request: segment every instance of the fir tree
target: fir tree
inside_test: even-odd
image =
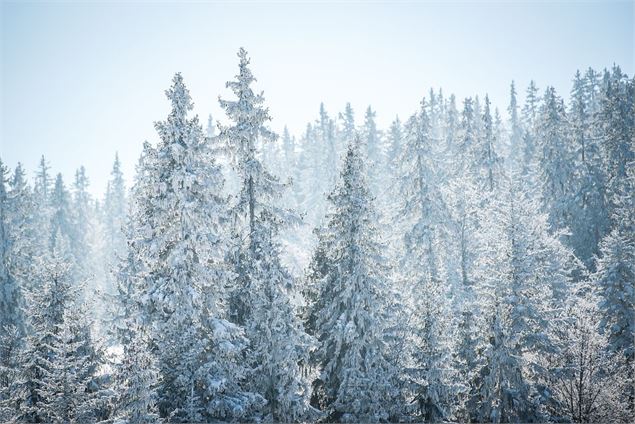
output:
[[[361,153],[361,143],[358,139],[349,145],[338,185],[329,198],[333,206],[324,235],[326,239],[326,259],[328,272],[320,283],[320,294],[316,304],[317,313],[316,334],[321,345],[316,356],[321,372],[319,379],[314,382],[314,404],[324,411],[330,421],[377,421],[388,420],[395,407],[396,394],[393,380],[395,371],[392,364],[387,361],[387,345],[384,338],[385,313],[387,309],[386,299],[379,297],[387,293],[387,279],[380,261],[380,245],[374,238],[374,213],[371,198],[363,175],[364,169]]]
[[[122,362],[118,369],[118,377],[117,381],[119,386],[118,392],[117,407],[115,413],[116,420],[128,423],[150,423],[159,422],[157,403],[157,387],[159,383],[159,374],[155,358],[150,353],[148,347],[148,337],[140,326],[133,322],[129,322],[130,338],[124,346],[124,350]]]
[[[383,187],[381,184],[379,173],[383,167],[385,162],[382,139],[375,121],[376,116],[376,112],[369,106],[366,111],[364,118],[364,123],[360,131],[365,148],[365,155],[368,159],[369,163],[368,170],[368,182],[371,193],[375,196],[383,195]]]
[[[597,270],[593,277],[594,284],[600,296],[599,312],[601,315],[600,326],[601,332],[606,333],[611,351],[620,352],[632,363],[635,359],[635,318],[634,314],[635,306],[635,242],[633,233],[625,233],[618,228],[614,230],[605,237],[600,244],[601,255],[597,261]]]
[[[510,102],[508,107],[510,130],[510,156],[515,169],[519,169],[523,162],[522,149],[523,145],[522,134],[522,128],[519,115],[519,108],[516,95],[517,95],[514,82],[512,80],[510,88]]]
[[[570,133],[574,144],[574,159],[579,164],[574,171],[573,189],[575,193],[571,207],[571,217],[569,225],[572,233],[570,243],[576,253],[585,263],[588,267],[593,268],[593,255],[598,253],[598,244],[607,231],[608,221],[606,199],[605,176],[603,169],[600,147],[597,142],[599,138],[595,133],[595,121],[594,117],[597,112],[593,112],[595,100],[594,87],[588,87],[587,82],[578,71],[575,77],[572,91],[569,118]]]
[[[542,185],[542,197],[544,206],[549,213],[551,229],[558,230],[567,227],[570,218],[572,173],[572,166],[573,162],[566,127],[566,118],[563,100],[557,96],[553,87],[548,87],[545,92],[544,97],[537,124],[537,143],[540,178]]]
[[[305,362],[310,340],[305,333],[290,301],[290,292],[293,286],[293,280],[280,261],[276,238],[282,224],[294,222],[293,212],[280,210],[273,202],[281,196],[283,186],[268,171],[257,158],[256,139],[260,136],[265,141],[273,141],[278,137],[264,126],[269,118],[268,110],[262,107],[263,95],[254,95],[250,85],[255,80],[250,70],[246,51],[241,48],[238,54],[240,59],[238,79],[227,83],[237,97],[236,101],[221,100],[221,105],[235,125],[222,128],[220,137],[227,143],[242,182],[237,204],[234,209],[235,219],[241,223],[245,223],[245,228],[236,228],[235,238],[248,241],[238,246],[234,262],[237,275],[235,297],[241,300],[235,310],[237,321],[245,326],[247,336],[252,344],[247,356],[255,374],[250,387],[264,396],[267,403],[264,409],[265,419],[277,421],[294,421],[306,419],[309,409],[308,401],[309,390],[300,370],[300,363]],[[271,331],[272,324],[277,331]]]
[[[410,291],[409,301],[412,317],[410,321],[412,337],[408,343],[411,347],[407,350],[412,358],[410,381],[423,419],[427,421],[440,421],[450,417],[446,407],[449,398],[448,375],[442,365],[449,354],[449,348],[443,334],[448,328],[448,321],[438,318],[447,314],[447,288],[442,274],[443,268],[440,262],[440,239],[445,234],[445,202],[439,190],[436,169],[434,163],[432,130],[424,98],[421,103],[421,111],[408,121],[406,141],[400,161],[400,191],[403,199],[400,203],[399,215],[406,229],[403,242],[403,256],[401,261]]]
[[[229,327],[221,334],[212,329],[224,322],[217,305],[223,298],[224,287],[229,278],[222,259],[225,247],[223,234],[226,217],[225,200],[222,196],[223,177],[206,143],[197,117],[188,118],[187,114],[193,107],[189,93],[180,74],[175,74],[172,87],[165,92],[173,107],[167,119],[155,124],[161,140],[156,148],[146,147],[137,185],[133,221],[137,225],[130,244],[133,250],[132,258],[140,260],[139,273],[133,280],[142,306],[142,323],[151,326],[152,353],[156,354],[161,377],[158,405],[161,416],[173,421],[198,421],[203,418],[226,419],[242,417],[249,413],[255,397],[240,390],[241,368],[234,360],[218,366],[216,357],[225,355],[227,350],[241,350],[240,343],[232,344],[233,339],[241,339],[240,330]],[[218,343],[226,345],[221,349],[207,350]]]

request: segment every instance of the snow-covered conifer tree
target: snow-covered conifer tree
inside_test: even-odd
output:
[[[70,248],[73,249],[73,240],[74,234],[70,198],[70,194],[66,188],[63,179],[62,174],[58,173],[55,180],[55,184],[52,192],[50,195],[50,208],[52,214],[50,220],[50,232],[48,240],[48,246],[50,250],[63,240],[70,243]]]
[[[523,159],[522,150],[523,152],[522,128],[519,113],[519,108],[517,98],[517,94],[514,82],[512,80],[510,88],[510,102],[508,107],[510,132],[510,156],[513,168],[517,170],[521,169]]]
[[[255,81],[250,69],[246,51],[241,48],[238,53],[239,59],[239,73],[235,80],[227,83],[237,97],[235,101],[223,100],[219,101],[234,125],[221,128],[220,139],[225,141],[232,155],[233,164],[241,180],[240,190],[234,210],[235,230],[234,239],[240,241],[234,259],[236,274],[234,298],[238,300],[234,311],[237,321],[246,327],[246,334],[251,343],[247,358],[254,371],[250,388],[263,395],[267,403],[263,409],[264,419],[278,421],[295,421],[305,419],[311,411],[308,402],[310,394],[304,377],[300,371],[300,363],[306,363],[310,339],[304,331],[289,297],[293,288],[293,280],[280,261],[277,234],[282,225],[290,223],[295,219],[292,212],[280,209],[274,202],[281,196],[283,186],[268,171],[257,156],[256,142],[259,138],[264,142],[276,140],[277,136],[264,125],[270,119],[268,110],[262,106],[264,99],[262,94],[255,95],[250,85]]]
[[[384,338],[384,331],[388,318],[386,314],[388,303],[389,284],[381,257],[381,246],[375,237],[375,214],[372,204],[372,198],[366,185],[361,142],[359,138],[349,144],[338,185],[329,198],[332,208],[324,234],[326,247],[327,272],[320,283],[320,293],[314,306],[316,313],[315,333],[321,344],[315,358],[322,374],[314,383],[314,396],[313,403],[326,413],[329,420],[338,421],[359,421],[374,422],[391,419],[391,413],[399,407],[396,403],[395,368],[388,360],[387,344]]]
[[[25,201],[16,196],[28,196],[28,193],[21,192],[20,186],[17,193],[7,183],[8,171],[0,160],[0,331],[9,333],[10,326],[23,332],[24,328],[24,318],[22,308],[22,283],[25,276],[20,274],[24,269],[16,269],[15,262],[31,259],[21,257],[20,243],[27,241],[20,238],[28,236],[21,232],[20,223],[25,221],[29,217],[21,215],[30,212],[19,207],[19,203]],[[0,355],[0,366],[5,365],[5,358]]]
[[[122,362],[118,368],[117,380],[118,388],[117,402],[114,415],[117,422],[134,423],[151,423],[160,422],[157,405],[157,388],[160,376],[158,370],[155,357],[149,351],[147,333],[132,319],[129,323],[130,338],[124,346]]]
[[[93,251],[93,247],[91,237],[96,232],[95,224],[94,205],[92,197],[88,191],[89,184],[89,180],[84,167],[82,165],[76,172],[73,187],[72,201],[71,205],[72,211],[72,224],[73,228],[72,247],[77,267],[78,279],[85,280],[88,278],[95,279],[95,273],[98,259]]]
[[[402,199],[400,203],[399,217],[405,227],[401,263],[409,289],[410,323],[412,336],[408,341],[406,350],[413,362],[410,366],[410,388],[418,402],[420,417],[427,421],[438,421],[451,417],[447,409],[449,394],[449,367],[444,366],[449,354],[449,346],[445,337],[449,328],[449,320],[441,319],[449,313],[447,282],[443,275],[443,267],[441,263],[441,238],[447,234],[445,217],[446,213],[444,200],[439,188],[434,157],[434,140],[427,110],[428,103],[424,99],[421,103],[421,110],[407,122],[406,141],[400,160],[399,186]]]
[[[601,239],[606,233],[608,226],[608,213],[606,194],[606,178],[603,168],[598,131],[595,119],[598,113],[594,111],[595,95],[593,86],[589,87],[588,82],[578,71],[575,76],[571,96],[569,119],[570,136],[573,144],[573,158],[577,164],[573,172],[572,190],[574,190],[571,206],[571,216],[569,220],[569,227],[571,231],[570,245],[589,268],[593,269],[593,255],[598,254],[598,245]]]
[[[68,240],[61,236],[56,239],[51,251],[39,263],[37,278],[41,285],[39,289],[30,294],[28,303],[29,329],[24,345],[19,354],[17,361],[18,375],[10,386],[11,402],[15,420],[31,422],[74,421],[85,421],[95,419],[98,409],[97,393],[93,387],[98,358],[95,354],[88,332],[85,316],[81,315],[81,306],[77,303],[79,288],[73,279],[71,268],[71,252]]]
[[[600,307],[598,312],[601,316],[600,327],[601,331],[607,334],[610,349],[614,352],[622,352],[631,364],[635,359],[635,238],[633,234],[622,231],[618,228],[609,233],[600,243],[600,256],[597,261],[597,270],[593,277],[594,284],[600,296]]]
[[[483,118],[483,128],[482,135],[477,142],[478,144],[476,148],[474,160],[476,168],[475,175],[481,190],[493,191],[500,177],[501,171],[501,160],[497,152],[496,137],[493,118],[490,109],[490,100],[486,94]]]
[[[538,95],[539,90],[532,79],[526,91],[525,101],[521,113],[521,121],[523,128],[522,158],[521,165],[522,174],[533,180],[538,170],[536,164],[538,147],[536,145],[538,119],[538,115],[540,110],[540,99]]]
[[[364,118],[364,123],[360,130],[360,134],[365,147],[365,156],[369,162],[368,169],[368,180],[369,188],[374,196],[383,196],[383,191],[384,187],[381,182],[380,173],[383,168],[384,170],[385,156],[383,147],[382,137],[375,120],[376,116],[376,112],[372,110],[371,106],[368,106]]]
[[[611,71],[605,71],[605,86],[601,98],[598,124],[600,128],[601,148],[607,183],[607,193],[610,208],[614,210],[616,198],[622,192],[621,183],[626,177],[627,169],[635,158],[635,149],[632,145],[632,138],[635,131],[635,81],[626,77],[618,66],[614,66]]]
[[[141,261],[131,269],[139,273],[133,279],[135,291],[142,306],[140,319],[143,324],[150,326],[152,352],[156,355],[161,378],[158,390],[158,406],[162,418],[178,421],[198,421],[206,417],[213,419],[229,419],[249,416],[254,397],[239,387],[243,372],[234,355],[241,349],[241,331],[223,320],[222,302],[228,275],[222,260],[225,249],[224,225],[227,220],[225,200],[222,194],[223,180],[220,169],[211,155],[197,117],[190,118],[186,115],[194,106],[180,74],[175,74],[171,88],[165,92],[172,106],[168,119],[154,124],[161,139],[156,148],[146,147],[136,186],[133,210],[133,231],[129,245],[133,250],[131,259]],[[214,331],[216,327],[226,328],[223,332]],[[221,357],[228,361],[219,363]]]
[[[108,182],[105,196],[103,204],[103,209],[104,233],[106,238],[105,245],[106,251],[105,258],[107,274],[110,275],[112,269],[118,258],[124,255],[126,250],[126,240],[124,232],[124,228],[126,220],[127,206],[126,191],[124,179],[118,154],[116,154],[111,173],[111,177]],[[114,281],[109,277],[109,292],[114,291]]]
[[[542,360],[549,373],[544,375],[546,385],[551,393],[552,401],[545,405],[550,421],[559,422],[565,421],[577,423],[592,422],[629,422],[633,417],[628,395],[632,390],[632,376],[622,354],[608,349],[609,335],[598,333],[597,328],[600,315],[595,298],[590,291],[586,291],[567,307],[566,316],[555,330],[555,335],[559,341],[559,349]]]
[[[401,153],[403,149],[404,140],[402,124],[398,116],[397,116],[391,125],[388,137],[388,148],[386,161],[387,171],[392,178],[397,177],[398,162],[401,156]]]
[[[566,118],[564,106],[562,99],[558,97],[553,87],[548,87],[545,91],[543,102],[538,118],[537,125],[536,143],[540,178],[542,186],[542,198],[544,207],[548,210],[552,230],[562,229],[568,226],[571,203],[572,170],[573,162],[566,126]]]
[[[542,418],[539,399],[542,394],[536,384],[544,377],[537,363],[539,357],[555,350],[555,343],[552,336],[552,325],[557,326],[562,307],[569,294],[573,273],[578,265],[572,253],[562,245],[556,236],[550,234],[546,215],[534,212],[539,209],[520,181],[516,179],[506,184],[507,190],[483,211],[483,228],[489,228],[480,241],[480,262],[476,276],[479,283],[479,298],[484,315],[482,331],[485,338],[485,349],[482,359],[482,364],[474,384],[479,389],[474,402],[476,415],[479,420],[502,422],[518,420],[524,422]]]
[[[342,155],[350,142],[353,141],[356,134],[356,127],[355,123],[354,112],[350,103],[347,103],[345,107],[344,113],[340,113],[339,117],[342,122],[340,137],[341,138],[339,144],[338,155]]]
[[[49,245],[50,234],[51,204],[51,199],[53,192],[53,179],[50,172],[50,167],[44,156],[42,156],[39,163],[34,180],[33,193],[33,199],[36,206],[35,211],[35,216],[36,226],[38,233],[38,245],[41,250],[47,249]]]

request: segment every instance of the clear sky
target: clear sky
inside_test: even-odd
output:
[[[375,107],[380,125],[385,128],[397,114],[406,119],[431,86],[462,97],[488,93],[495,105],[506,108],[510,80],[515,79],[521,95],[532,78],[541,89],[550,84],[567,96],[575,69],[610,67],[615,62],[629,75],[633,75],[634,13],[633,1],[531,2],[347,2],[278,3],[254,2],[1,2],[1,87],[0,156],[11,168],[22,161],[32,175],[41,154],[45,155],[55,172],[62,172],[68,184],[78,166],[85,165],[95,193],[103,193],[116,150],[120,154],[127,177],[131,177],[143,140],[157,142],[152,122],[165,118],[169,106],[164,94],[175,72],[181,71],[195,103],[195,111],[205,123],[209,112],[217,119],[223,118],[217,102],[218,95],[229,96],[224,84],[237,73],[237,48],[246,47],[252,59],[252,68],[273,115],[272,128],[280,131],[286,123],[295,134],[316,117],[322,100],[331,114],[341,111],[348,100],[352,103],[359,123],[366,105]]]

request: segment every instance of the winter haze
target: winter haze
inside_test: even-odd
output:
[[[113,152],[119,151],[128,181],[144,140],[157,140],[152,123],[168,112],[162,93],[174,72],[182,72],[194,94],[195,111],[203,120],[210,112],[215,119],[224,120],[216,98],[227,92],[223,84],[235,71],[232,57],[241,45],[253,56],[258,90],[264,90],[273,116],[272,127],[280,132],[286,124],[297,135],[317,115],[321,101],[332,114],[341,111],[348,101],[358,112],[372,104],[383,129],[398,115],[404,120],[431,86],[457,95],[458,99],[488,92],[493,103],[504,111],[511,79],[524,89],[533,78],[541,89],[550,84],[567,98],[575,69],[601,69],[617,62],[628,75],[633,75],[633,3],[629,1],[441,2],[332,3],[195,2],[184,5],[167,2],[31,3],[2,1],[2,156],[12,167],[20,160],[31,174],[35,169],[39,155],[45,154],[55,169],[69,176],[81,165],[88,167],[92,194],[97,195],[105,189]]]

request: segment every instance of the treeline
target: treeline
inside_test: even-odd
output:
[[[229,124],[208,122],[206,130],[192,113],[193,101],[179,73],[166,93],[172,112],[156,125],[158,144],[144,143],[132,187],[127,191],[117,157],[104,199],[93,199],[84,167],[78,169],[70,191],[59,173],[54,179],[43,156],[31,187],[22,164],[10,171],[0,163],[0,421],[17,422],[422,422],[630,422],[634,419],[635,189],[635,81],[615,66],[611,70],[576,72],[568,103],[549,86],[541,93],[532,81],[521,108],[513,82],[505,119],[485,95],[461,101],[432,89],[412,116],[381,131],[369,106],[359,126],[349,105],[336,118],[323,109],[300,137],[274,134],[266,124],[271,119],[262,94],[255,91],[246,51],[239,50],[239,72],[227,85],[234,97],[219,100]]]

